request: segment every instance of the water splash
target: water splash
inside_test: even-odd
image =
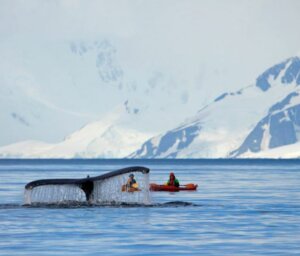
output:
[[[119,175],[111,178],[94,182],[93,201],[96,203],[114,202],[127,203],[137,203],[150,204],[151,202],[149,188],[149,174],[135,173],[135,178],[138,183],[140,191],[130,192],[122,192],[122,185],[126,184],[128,178],[128,174]]]
[[[86,201],[84,192],[78,186],[74,185],[43,185],[30,190],[25,189],[24,200],[25,204],[40,203],[64,203],[70,201],[75,201],[82,202]]]

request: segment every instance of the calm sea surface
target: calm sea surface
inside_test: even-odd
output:
[[[175,161],[73,160],[66,161],[62,160],[0,160],[0,255],[206,255],[300,255],[300,161],[266,161],[200,160],[195,161],[179,160]],[[152,193],[153,207],[79,207],[67,208],[51,207],[30,208],[22,206],[23,200],[24,185],[32,180],[48,178],[78,178],[103,174],[101,173],[133,165],[145,166],[151,168],[150,177],[151,182],[163,183],[167,180],[170,170],[174,171],[182,184],[194,182],[199,185],[197,192],[184,192],[174,193],[158,192]]]

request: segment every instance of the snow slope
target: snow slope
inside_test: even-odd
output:
[[[45,143],[37,141],[26,141],[13,144],[6,146],[0,148],[0,157],[7,158],[12,158],[16,157],[25,158],[105,158],[119,158],[124,157],[138,148],[144,141],[150,137],[150,134],[142,133],[132,129],[124,127],[121,120],[121,115],[116,113],[112,113],[100,121],[90,123],[67,137],[61,142],[54,144]]]
[[[296,143],[271,149],[264,150],[257,153],[251,152],[247,152],[245,153],[240,157],[245,158],[281,158],[285,159],[292,158],[300,158],[300,142],[298,142]]]
[[[32,138],[37,139],[41,139],[45,138],[46,141],[50,141],[62,139],[62,134],[69,134],[77,125],[86,123],[93,117],[86,115],[64,110],[52,105],[40,98],[30,86],[32,82],[28,76],[24,74],[24,76],[18,80],[14,86],[8,85],[14,81],[2,81],[0,73],[0,110],[0,120],[1,124],[0,145],[4,145],[19,141],[27,140]],[[56,125],[60,123],[64,123],[64,125]]]
[[[252,131],[251,131],[242,144],[238,149],[230,153],[230,155],[235,157],[243,155],[249,152],[263,152],[267,150],[284,146],[296,143],[300,138],[300,96],[298,87],[294,92],[291,93],[282,100],[271,107],[268,114],[264,118],[260,120]]]
[[[274,111],[277,111],[279,106],[289,104],[289,97],[292,97],[296,105],[299,100],[296,94],[300,83],[300,61],[299,57],[293,57],[267,70],[257,78],[256,83],[233,93],[224,93],[213,102],[202,109],[193,117],[187,120],[176,128],[153,138],[145,142],[139,150],[130,155],[130,157],[139,158],[173,158],[224,157],[235,157],[240,156],[248,150],[240,150],[246,147],[250,152],[254,151],[250,144],[252,142],[246,139],[257,125],[257,123],[268,115],[272,115]],[[282,120],[279,120],[272,128],[270,132],[272,138],[268,142],[264,139],[265,146],[256,151],[265,150],[277,146],[277,147],[298,141],[299,137],[295,135],[296,139],[290,140],[285,135],[286,130],[278,128]],[[295,124],[298,125],[299,120],[299,116],[295,116]],[[278,143],[272,144],[275,139]]]

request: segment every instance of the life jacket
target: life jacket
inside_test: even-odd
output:
[[[129,187],[132,187],[133,185],[133,184],[137,183],[135,179],[132,179],[129,183]]]
[[[179,182],[175,177],[172,182],[170,179],[169,179],[167,183],[167,185],[172,186],[180,187],[179,186]]]

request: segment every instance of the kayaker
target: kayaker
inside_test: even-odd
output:
[[[168,186],[172,186],[179,187],[180,185],[180,184],[177,178],[176,178],[174,173],[172,171],[169,176],[169,179],[167,183]]]
[[[137,184],[136,180],[134,178],[134,174],[130,174],[128,179],[127,182],[126,186],[129,188],[135,188]]]

